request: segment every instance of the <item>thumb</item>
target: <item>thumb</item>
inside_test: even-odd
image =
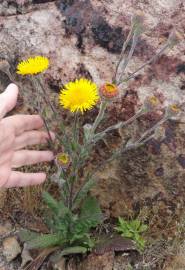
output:
[[[1,94],[0,95],[0,119],[4,117],[6,114],[7,113],[12,110],[15,106],[17,101],[18,93],[18,88],[15,84],[11,83],[12,84],[9,84],[5,91]]]

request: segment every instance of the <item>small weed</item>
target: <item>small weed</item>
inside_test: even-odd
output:
[[[129,221],[125,221],[123,218],[119,217],[118,220],[118,225],[115,229],[124,237],[132,239],[136,244],[139,250],[142,251],[144,250],[145,246],[145,241],[141,235],[144,232],[148,229],[148,226],[145,224],[143,224],[137,219]]]

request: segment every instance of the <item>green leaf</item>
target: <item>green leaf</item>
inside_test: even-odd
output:
[[[61,252],[61,256],[63,256],[71,254],[83,254],[87,252],[87,248],[85,247],[80,246],[77,246],[73,247],[66,248]]]
[[[48,192],[43,192],[43,198],[45,202],[48,206],[55,214],[60,216],[63,217],[67,212],[68,214],[69,210],[64,204],[63,201],[58,201],[53,198]]]
[[[81,202],[86,196],[90,189],[94,186],[95,182],[94,179],[90,178],[79,191],[77,194],[75,199],[74,200],[73,210],[77,208]]]
[[[23,230],[22,228],[18,234],[19,237],[22,242],[26,242],[36,238],[39,236],[39,233],[35,232],[32,232],[28,230]]]
[[[138,230],[141,225],[141,224],[140,220],[136,219],[131,221],[130,222],[130,228],[131,226],[132,230],[137,231],[138,231]]]
[[[80,218],[78,219],[83,220],[87,220],[91,225],[91,227],[94,227],[100,223],[101,223],[102,219],[102,213],[98,203],[97,199],[93,197],[87,197],[84,202],[81,209]]]
[[[78,246],[73,246],[75,247],[71,247],[63,249],[62,253],[61,251],[56,253],[52,255],[51,254],[50,261],[57,263],[60,260],[62,256],[73,254],[83,254],[87,252],[88,251],[86,247]]]
[[[122,234],[122,236],[129,238],[133,238],[133,233],[129,231],[123,231]]]
[[[56,201],[49,193],[45,191],[42,195],[45,202],[52,211],[56,214],[58,214],[58,210],[59,210],[57,199]]]
[[[146,231],[148,229],[148,225],[144,224],[142,224],[139,229],[139,233],[140,231],[141,233]]]
[[[40,248],[45,248],[60,245],[58,244],[62,244],[61,243],[59,235],[51,234],[43,234],[45,235],[41,235],[29,241],[28,242],[28,247],[29,249]]]

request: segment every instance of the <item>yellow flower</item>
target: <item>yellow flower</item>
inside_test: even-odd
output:
[[[147,112],[159,109],[160,104],[159,99],[155,96],[150,96],[146,98],[144,102],[144,107],[146,111]]]
[[[82,113],[87,110],[89,110],[93,108],[96,104],[99,99],[98,91],[97,88],[96,84],[86,79],[82,78],[81,79],[71,82],[67,83],[61,91],[59,97],[60,106],[61,104],[65,109],[69,109],[72,113],[80,111]]]
[[[175,104],[172,104],[170,107],[171,110],[175,113],[179,113],[180,111],[180,107]]]
[[[22,61],[18,64],[17,69],[17,73],[23,75],[32,75],[40,73],[44,71],[48,68],[49,64],[49,62],[48,58],[41,56],[37,56],[35,57],[31,57],[24,61]]]
[[[151,96],[150,98],[149,96],[149,102],[152,103],[150,104],[154,106],[158,105],[159,101],[155,96]]]
[[[63,153],[59,153],[56,158],[56,161],[58,165],[64,167],[62,168],[67,168],[69,165],[71,160],[70,159],[69,155],[67,153],[61,152]]]

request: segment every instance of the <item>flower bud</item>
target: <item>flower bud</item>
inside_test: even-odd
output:
[[[83,126],[84,132],[84,134],[87,141],[88,141],[92,134],[92,125],[90,124],[86,124]]]
[[[159,101],[157,97],[154,96],[150,96],[146,98],[144,102],[144,110],[148,111],[146,112],[150,111],[154,111],[153,110],[158,108],[159,106]]]
[[[58,154],[57,153],[56,160],[57,165],[63,168],[68,168],[69,166],[71,161],[69,155],[66,153],[63,152]]]
[[[103,84],[100,88],[100,94],[102,98],[109,100],[114,98],[118,96],[119,93],[118,88],[115,84],[110,83],[107,83]]]
[[[138,10],[134,15],[132,19],[132,24],[135,31],[137,31],[138,34],[142,33],[144,30],[144,13],[142,11]]]
[[[182,111],[180,106],[177,104],[172,104],[168,106],[166,110],[166,114],[168,118],[175,117],[179,116]]]
[[[159,126],[159,127],[155,129],[154,135],[153,138],[154,138],[159,141],[160,141],[164,140],[166,136],[165,129],[163,126]]]

